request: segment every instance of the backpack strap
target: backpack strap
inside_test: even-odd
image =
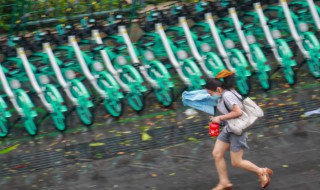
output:
[[[226,104],[224,100],[222,100],[224,104],[225,107],[230,114],[231,111]]]
[[[221,97],[222,97],[222,100],[227,111],[230,113],[231,111],[226,104],[223,97],[224,93],[223,93]],[[225,91],[229,91],[234,94],[237,99],[241,102],[243,102],[243,99],[238,96],[233,92],[231,90],[227,90]]]
[[[225,92],[221,95],[222,100],[227,111],[230,113],[231,111],[226,104],[224,100],[224,97],[223,96]]]
[[[237,97],[240,102],[243,102],[243,99],[237,96],[234,92],[230,91],[232,93]]]

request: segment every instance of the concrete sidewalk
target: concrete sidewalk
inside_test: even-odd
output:
[[[179,99],[172,108],[165,110],[150,100],[148,107],[141,115],[130,112],[126,113],[120,120],[114,120],[97,110],[97,123],[89,129],[80,125],[71,117],[71,124],[68,131],[63,134],[57,133],[48,120],[42,123],[40,133],[36,138],[28,137],[21,126],[15,125],[8,138],[0,140],[0,190],[118,190],[142,190],[146,189],[169,190],[209,190],[216,185],[218,179],[211,153],[215,140],[208,135],[208,115],[201,113],[195,116],[187,117],[184,112],[186,108]],[[253,92],[250,96],[265,109],[266,116],[258,122],[250,131],[249,141],[250,150],[246,150],[245,157],[262,167],[268,166],[273,169],[275,173],[268,189],[291,190],[320,190],[320,136],[319,114],[306,118],[303,113],[314,110],[320,107],[320,86],[319,81],[305,77],[292,89],[281,83],[277,83],[277,88],[266,93],[260,91]],[[236,168],[229,167],[229,173],[235,190],[241,189],[250,190],[260,189],[259,182],[256,175]],[[142,139],[144,129],[151,139]],[[229,154],[227,160],[230,167]]]
[[[211,153],[215,139],[208,136],[204,139],[176,145],[158,150],[150,150],[112,158],[93,161],[82,161],[77,164],[37,171],[26,174],[6,178],[1,180],[1,190],[8,190],[51,189],[58,190],[85,190],[89,189],[100,190],[107,190],[111,189],[124,190],[130,189],[135,190],[153,189],[162,190],[209,190],[216,184],[218,179]],[[272,128],[268,130],[262,129],[250,130],[250,150],[245,151],[245,158],[252,161],[260,166],[267,166],[273,169],[275,173],[272,177],[271,183],[268,189],[289,190],[316,190],[320,189],[320,129],[319,127],[320,117],[312,119],[281,125],[276,129]],[[235,190],[251,190],[259,189],[259,182],[256,175],[236,168],[229,167],[229,174]],[[230,166],[230,156],[226,155],[228,166]]]

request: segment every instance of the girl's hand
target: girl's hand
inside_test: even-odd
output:
[[[220,124],[221,121],[219,117],[220,116],[216,117],[210,116],[209,119],[210,117],[210,121]]]

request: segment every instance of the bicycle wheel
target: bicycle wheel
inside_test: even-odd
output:
[[[145,102],[143,94],[133,93],[128,93],[126,99],[127,97],[128,103],[133,110],[136,111],[141,111],[143,110],[145,105],[144,100]]]
[[[123,104],[121,100],[121,99],[116,100],[112,100],[108,99],[110,100],[104,100],[104,104],[105,108],[111,116],[116,117],[120,117],[123,113]]]
[[[24,117],[22,118],[25,128],[29,135],[33,136],[37,135],[38,131],[37,125],[35,123],[34,119],[36,115],[32,115],[32,113],[34,110],[34,105],[32,104],[30,99],[28,95],[23,91],[19,91],[19,93],[17,93],[17,102],[20,108],[22,108],[23,114],[24,112]]]
[[[286,80],[289,84],[290,85],[294,85],[296,82],[296,77],[294,72],[292,68],[293,67],[287,66],[285,67],[283,67],[283,72]]]
[[[94,117],[90,110],[87,106],[80,106],[76,107],[76,110],[81,122],[85,125],[87,126],[91,126],[92,125],[94,121]]]
[[[246,77],[236,77],[236,84],[240,93],[240,94],[244,95],[248,95],[250,92],[250,86],[249,82],[250,83],[248,78]]]
[[[23,118],[24,122],[23,121],[26,131],[30,134],[28,135],[35,136],[36,136],[38,132],[38,129],[34,121],[34,118],[32,117],[27,117]]]
[[[57,113],[53,113],[52,112],[51,117],[55,125],[56,129],[58,129],[60,131],[65,131],[67,129],[66,120],[66,119],[63,113],[61,112]]]
[[[320,56],[318,57],[314,57],[309,60],[307,60],[307,64],[311,73],[313,77],[317,79],[320,78]]]
[[[3,138],[7,136],[9,132],[8,120],[4,117],[1,117],[0,120],[0,137]]]
[[[165,89],[155,89],[155,94],[158,101],[159,102],[164,106],[167,107],[171,106],[173,101],[173,89],[171,88],[167,88]]]
[[[258,78],[261,85],[264,90],[269,90],[271,86],[270,83],[271,83],[270,78],[268,73],[263,71],[259,71],[258,74]]]
[[[104,104],[105,108],[111,116],[115,117],[119,117],[122,115],[123,111],[123,104],[120,98],[118,98],[118,93],[120,93],[120,92],[113,90],[113,92],[108,94],[109,98],[104,100]],[[103,80],[99,80],[98,83],[99,87],[107,93],[108,91],[112,91],[106,81],[102,79]]]
[[[58,90],[53,86],[47,86],[46,92],[45,93],[45,97],[48,103],[52,106],[53,110],[53,113],[50,114],[53,121],[55,125],[56,129],[60,130],[58,131],[62,131],[66,130],[67,126],[66,125],[66,119],[63,113],[63,109],[62,107],[63,102],[61,102],[60,103],[59,98],[61,101],[62,97]]]
[[[82,88],[78,85],[74,85],[76,84],[72,83],[71,90],[72,95],[77,99],[79,104],[76,108],[77,115],[78,115],[80,120],[84,125],[89,126],[93,124],[94,119],[92,114],[88,105],[88,97],[84,96],[85,93],[81,92],[84,87],[83,85],[84,84],[80,83],[83,87],[83,88]]]

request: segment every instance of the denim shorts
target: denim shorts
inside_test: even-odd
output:
[[[245,149],[249,149],[249,147],[247,144],[247,138],[248,140],[247,132],[242,133],[244,134],[238,135],[237,135],[231,132],[228,132],[227,127],[224,127],[220,133],[218,137],[219,140],[226,143],[230,144],[230,151],[235,152],[239,152],[237,151],[247,148]]]

